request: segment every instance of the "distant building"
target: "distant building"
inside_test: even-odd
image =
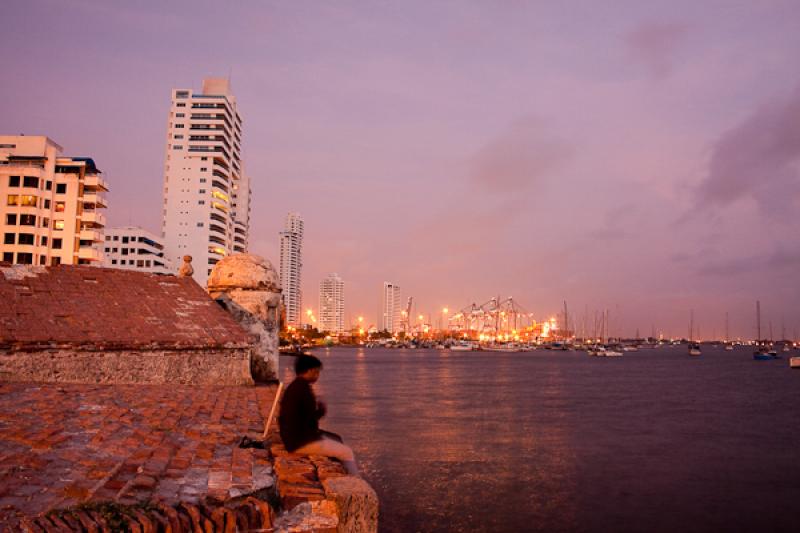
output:
[[[70,264],[103,265],[102,244],[104,239],[105,215],[99,210],[107,208],[104,193],[109,190],[92,158],[61,156],[62,148],[47,136],[0,136],[0,227],[2,234],[0,245],[0,259],[8,263],[46,265]]]
[[[391,282],[384,282],[383,285],[380,323],[381,325],[380,329],[385,330],[393,334],[401,331],[401,290],[399,286]]]
[[[285,220],[284,231],[280,232],[280,280],[286,313],[286,321],[287,325],[298,327],[302,326],[302,294],[301,287],[302,261],[302,246],[304,230],[304,223],[299,213],[288,213]]]
[[[250,193],[249,181],[243,173],[241,155],[242,122],[237,109],[237,103],[227,79],[209,78],[204,80],[201,92],[194,92],[190,89],[173,89],[167,129],[162,232],[166,257],[175,265],[181,265],[183,255],[193,256],[194,279],[204,285],[212,268],[220,259],[234,252],[247,251]]]
[[[319,330],[328,331],[334,333],[342,333],[344,330],[344,281],[335,273],[330,274],[320,282],[319,299]]]
[[[177,269],[164,256],[164,248],[161,238],[140,227],[129,226],[107,229],[105,233],[104,258],[104,266],[114,268],[139,271],[160,274],[177,274]]]

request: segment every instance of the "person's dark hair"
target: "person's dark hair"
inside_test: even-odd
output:
[[[295,371],[296,375],[300,375],[304,373],[309,370],[317,368],[322,368],[322,361],[316,357],[312,355],[301,355],[296,358],[295,363]]]

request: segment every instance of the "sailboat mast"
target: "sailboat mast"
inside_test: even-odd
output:
[[[758,299],[756,303],[757,317],[757,340],[756,338],[757,343],[760,343],[761,337],[761,323],[760,306],[760,302]]]
[[[693,321],[693,309],[691,309],[690,312],[689,336],[689,341],[690,343],[693,339],[693,326],[694,328]]]
[[[728,312],[726,312],[725,317],[725,341],[728,342],[729,340],[729,317]]]

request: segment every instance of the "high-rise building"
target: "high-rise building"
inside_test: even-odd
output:
[[[382,302],[380,322],[381,326],[380,329],[394,334],[401,330],[401,290],[399,286],[391,282],[383,282]]]
[[[304,222],[298,213],[288,213],[285,220],[284,231],[280,232],[280,279],[286,314],[287,325],[298,327],[302,326],[302,297],[301,284],[302,262],[302,246],[304,227]]]
[[[0,243],[0,260],[11,263],[44,265],[75,264],[102,265],[103,258],[102,249],[106,219],[100,210],[107,207],[104,194],[109,189],[93,159],[84,157],[66,157],[61,155],[62,147],[46,136],[21,136],[0,136],[0,225],[3,237]]]
[[[204,79],[201,93],[188,89],[173,89],[167,129],[162,232],[166,257],[175,265],[181,265],[183,255],[193,256],[194,278],[203,286],[215,263],[230,253],[247,251],[250,193],[249,181],[243,174],[241,154],[242,122],[238,112],[236,99],[231,92],[229,80],[220,78]]]
[[[233,195],[234,237],[233,249],[235,253],[243,253],[247,252],[249,240],[250,200],[251,196],[250,185],[250,177],[244,173],[239,182],[233,184]]]
[[[319,299],[319,326],[322,331],[328,331],[334,333],[342,333],[344,330],[344,281],[335,273],[331,273],[320,282]]]
[[[105,231],[104,266],[114,268],[147,272],[161,274],[174,274],[178,272],[164,256],[163,245],[160,238],[141,227],[127,226],[126,227],[110,228]]]

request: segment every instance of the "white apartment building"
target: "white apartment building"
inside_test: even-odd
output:
[[[104,266],[114,268],[147,272],[159,274],[176,274],[177,270],[164,256],[164,248],[161,238],[140,227],[132,226],[105,229]]]
[[[401,331],[401,290],[399,286],[391,282],[383,282],[382,301],[380,323],[381,325],[380,330],[385,330],[393,334]]]
[[[100,176],[101,172],[91,158],[61,156],[62,147],[46,136],[0,136],[0,230],[2,237],[0,244],[0,260],[11,263],[44,265],[75,264],[103,265],[102,246],[106,219],[101,210],[107,207],[104,193],[108,191],[108,186]]]
[[[284,231],[280,232],[280,269],[279,273],[283,299],[286,310],[286,321],[288,326],[300,327],[302,323],[302,296],[301,285],[302,263],[302,245],[304,229],[304,223],[299,213],[288,213],[285,220]]]
[[[234,234],[233,251],[236,253],[246,253],[248,249],[249,237],[249,226],[251,205],[250,200],[251,196],[250,183],[250,177],[243,174],[239,182],[233,184],[232,191],[234,227]]]
[[[340,333],[344,332],[344,281],[335,273],[331,273],[320,282],[319,299],[319,329],[323,331],[328,331],[332,333]]]
[[[237,109],[236,99],[231,92],[229,80],[220,78],[204,79],[201,92],[184,89],[173,89],[167,129],[162,232],[165,256],[174,265],[180,265],[185,254],[193,257],[194,279],[203,286],[215,263],[230,253],[247,251],[250,201],[250,183],[243,173],[241,155],[242,122]]]

